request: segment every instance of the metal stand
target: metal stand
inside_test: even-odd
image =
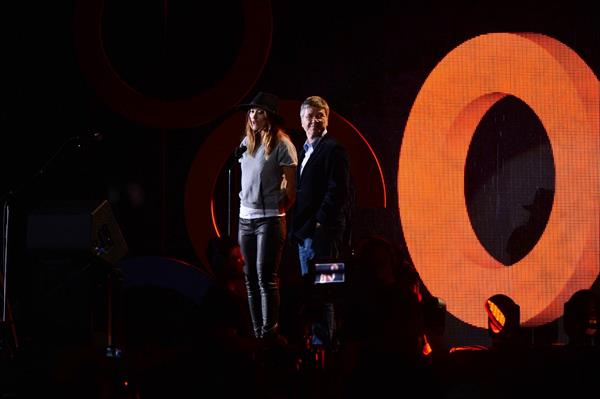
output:
[[[118,338],[115,343],[114,330],[114,317],[113,310],[115,289],[114,285],[118,283],[117,290],[117,295],[119,295],[121,286],[120,287],[119,277],[115,270],[109,270],[106,277],[106,339],[105,356],[109,358],[120,359],[122,355],[122,349]],[[118,304],[120,305],[120,300]]]
[[[9,267],[9,244],[10,222],[11,212],[10,203],[22,190],[30,185],[37,179],[43,176],[68,146],[74,143],[76,149],[81,150],[85,141],[98,141],[102,140],[102,136],[99,132],[81,136],[74,136],[67,138],[35,174],[15,188],[10,190],[1,197],[3,202],[2,229],[2,269],[0,273],[0,282],[2,285],[2,295],[0,327],[0,355],[9,352],[13,355],[19,346],[14,320],[8,297],[10,284],[8,283]],[[10,327],[11,337],[11,344],[7,345],[4,338],[8,334],[5,334],[6,327]]]
[[[54,162],[66,147],[70,143],[80,141],[80,136],[73,136],[64,141],[58,149],[31,178],[31,180],[24,183],[21,186],[14,190],[9,190],[4,196],[2,227],[3,227],[2,236],[2,274],[0,277],[2,277],[2,323],[6,323],[8,319],[9,310],[7,292],[8,294],[8,284],[7,282],[8,268],[9,224],[10,218],[10,198],[13,197],[34,180],[44,175],[46,171]]]
[[[10,208],[9,201],[7,198],[3,204],[2,233],[2,271],[0,274],[0,281],[2,284],[2,317],[0,321],[0,356],[4,358],[12,358],[17,350],[19,345],[12,313],[8,299],[8,249],[8,241],[10,214]],[[11,330],[9,335],[7,330]]]
[[[231,212],[232,214],[231,205],[231,195],[232,175],[232,171],[233,165],[231,162],[230,165],[228,169],[228,186],[227,203],[228,201],[227,207],[228,211],[227,216],[227,236],[231,238]]]
[[[10,214],[10,210],[8,200],[5,200],[3,208],[3,215],[2,250],[2,318],[1,320],[4,324],[7,320],[7,308],[8,304],[7,293],[7,282],[8,248],[8,227]]]
[[[243,155],[246,150],[246,146],[236,148],[230,158],[228,162],[228,166],[227,201],[227,236],[231,238],[231,219],[232,211],[231,207],[232,203],[232,173],[234,166]]]

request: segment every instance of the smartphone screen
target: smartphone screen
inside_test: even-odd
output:
[[[330,263],[315,263],[315,275],[314,284],[319,284],[342,283],[345,281],[345,264],[342,262],[334,262]]]

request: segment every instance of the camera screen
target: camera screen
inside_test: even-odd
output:
[[[314,283],[317,284],[344,283],[345,279],[345,264],[341,262],[335,262],[333,263],[315,263],[315,276]]]

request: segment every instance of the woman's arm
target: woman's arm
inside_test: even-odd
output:
[[[284,211],[288,211],[291,207],[295,201],[296,195],[296,165],[292,166],[282,166],[284,178],[284,180],[282,183],[282,189],[284,193],[282,203],[280,204]]]

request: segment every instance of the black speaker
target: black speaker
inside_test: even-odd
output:
[[[111,206],[105,199],[101,201],[55,201],[43,203],[38,209],[33,210],[28,214],[27,229],[27,248],[30,252],[50,254],[66,254],[81,253],[97,257],[113,265],[127,254],[128,247],[114,216]]]

